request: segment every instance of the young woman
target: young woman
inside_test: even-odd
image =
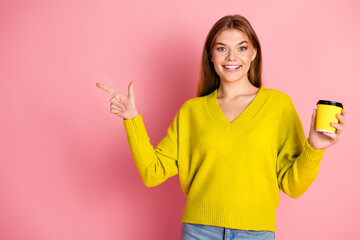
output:
[[[185,102],[177,113],[168,129],[167,134],[154,149],[147,134],[143,120],[136,108],[132,81],[129,85],[127,96],[102,83],[95,84],[113,95],[110,112],[122,117],[131,151],[144,184],[149,187],[156,186],[178,173],[182,189],[188,198],[182,218],[182,228],[181,239],[274,239],[276,230],[275,215],[279,200],[280,190],[293,198],[298,198],[305,192],[316,178],[322,157],[326,148],[338,142],[345,120],[345,111],[338,115],[339,123],[331,123],[336,129],[336,134],[315,131],[316,109],[313,110],[309,135],[306,139],[299,117],[289,96],[277,90],[263,87],[261,80],[262,59],[260,43],[252,27],[245,17],[238,15],[229,15],[218,20],[208,34],[203,51],[200,80],[198,87],[198,96]]]

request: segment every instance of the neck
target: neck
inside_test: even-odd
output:
[[[217,94],[218,98],[234,99],[235,98],[241,95],[251,95],[256,93],[259,89],[251,84],[249,80],[246,77],[246,79],[234,82],[225,81],[221,80],[220,85],[217,91]]]

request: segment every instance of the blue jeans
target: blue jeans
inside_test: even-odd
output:
[[[275,240],[275,232],[269,231],[263,231],[243,230],[227,228],[209,225],[195,224],[187,223],[183,223],[182,225],[181,240],[238,240],[242,239],[249,240]]]

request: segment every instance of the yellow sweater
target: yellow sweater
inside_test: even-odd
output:
[[[123,120],[129,144],[136,166],[145,185],[149,187],[157,186],[170,177],[178,174],[182,189],[187,197],[186,205],[181,222],[212,225],[243,230],[259,230],[276,231],[276,220],[275,216],[279,201],[280,189],[292,198],[298,198],[306,191],[315,179],[325,150],[316,150],[309,145],[308,140],[305,136],[301,122],[292,101],[288,95],[275,89],[269,89],[261,86],[256,96],[243,112],[234,121],[229,122],[223,114],[217,100],[217,89],[208,95],[187,100],[177,113],[167,131],[166,135],[160,142],[155,149],[151,144],[141,115],[131,119]]]

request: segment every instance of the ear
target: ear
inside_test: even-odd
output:
[[[257,53],[257,49],[253,49],[253,53],[251,61],[253,61],[256,57]]]

